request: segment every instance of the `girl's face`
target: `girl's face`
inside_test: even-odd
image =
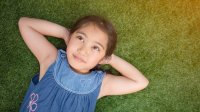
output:
[[[70,40],[67,46],[67,55],[68,61],[70,65],[76,72],[81,73],[87,73],[99,63],[100,61],[104,59],[107,47],[107,43],[108,39],[107,38],[107,34],[102,31],[97,27],[93,24],[89,24],[80,28],[71,35]]]

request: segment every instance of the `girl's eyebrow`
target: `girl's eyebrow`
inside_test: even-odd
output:
[[[78,31],[77,33],[84,35],[87,39],[88,38],[86,34],[83,32]],[[95,42],[95,43],[102,47],[104,49],[105,49],[103,45],[100,43],[96,41]]]
[[[88,36],[84,33],[79,31],[77,33],[84,35],[86,37]]]
[[[94,42],[103,48],[104,49],[103,45],[98,42]]]

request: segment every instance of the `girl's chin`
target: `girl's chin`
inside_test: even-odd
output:
[[[89,73],[90,70],[80,70],[80,68],[77,68],[70,65],[71,69],[75,72],[81,74],[85,74]]]
[[[76,72],[79,73],[84,74],[89,72],[90,70],[91,69],[85,70],[87,69],[83,70],[83,68],[79,68],[87,65],[83,65],[83,64],[72,61],[68,61],[71,69]]]

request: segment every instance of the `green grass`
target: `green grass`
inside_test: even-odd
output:
[[[111,96],[100,99],[97,104],[96,112],[200,112],[200,106],[200,36],[200,0],[159,0],[86,0],[52,0],[51,2],[47,0],[1,0],[0,3],[0,35],[0,93],[0,112],[16,112],[18,111],[24,95],[31,79],[31,78],[39,69],[37,61],[31,53],[23,41],[19,33],[17,23],[20,17],[26,16],[45,19],[65,26],[70,27],[77,18],[83,15],[94,14],[102,15],[112,21],[116,27],[118,35],[118,45],[115,53],[130,62],[143,72],[150,81],[149,87],[142,91],[132,94],[120,96]],[[50,41],[58,47],[65,47],[64,43],[60,40],[51,38]]]

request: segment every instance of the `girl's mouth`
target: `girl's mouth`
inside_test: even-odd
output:
[[[73,58],[79,62],[86,63],[86,61],[79,57],[73,54]]]

